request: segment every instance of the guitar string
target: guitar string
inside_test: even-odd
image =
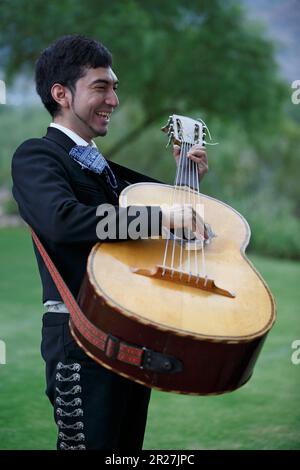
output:
[[[189,159],[189,204],[193,202],[192,206],[196,213],[197,206],[198,194],[200,194],[198,168],[197,163]],[[197,277],[197,283],[199,280],[199,274],[200,276],[198,265],[198,257],[197,242],[197,238],[193,237],[193,240],[195,244],[194,255],[194,263],[195,273]],[[206,276],[205,264],[204,243],[204,239],[201,239],[202,266],[203,275]],[[191,267],[190,257],[191,259],[190,250],[188,250],[188,265],[189,281],[192,274]],[[192,175],[192,188],[190,179]],[[192,193],[192,197],[193,201],[191,201],[191,191]],[[196,223],[197,225],[197,218],[195,213]],[[202,136],[202,145],[203,143],[203,134]]]
[[[197,163],[193,161],[192,163],[193,169],[193,186],[194,190],[193,194],[194,196],[193,203],[193,207],[195,211],[196,225],[197,223],[197,206],[199,202],[199,182],[198,167]],[[196,237],[194,241],[195,245],[194,256],[194,261],[195,273],[197,277],[197,283],[199,280],[199,275],[200,275],[199,271],[198,254],[198,248],[197,250],[198,241]],[[203,243],[201,240],[201,247],[203,253]]]
[[[197,202],[196,185],[196,181],[197,167],[197,163],[193,161],[192,160],[192,165],[193,185],[193,207],[196,212],[197,206]],[[198,258],[197,247],[196,245],[194,252],[194,266],[196,275],[198,278]],[[197,241],[198,240],[195,240],[195,244]]]
[[[188,183],[188,192],[185,191],[185,203],[187,198],[190,205],[193,202],[192,206],[196,212],[197,206],[198,194],[200,194],[199,179],[198,168],[197,163],[189,159],[188,161],[188,165],[185,166],[185,183]],[[201,240],[201,256],[203,276],[206,277],[205,255],[204,244],[204,240]],[[198,251],[196,248],[194,251],[194,263],[195,271],[197,278],[197,283],[201,274],[199,271],[198,262]],[[188,250],[188,265],[186,270],[189,275],[189,281],[192,274],[192,270],[191,255],[190,250]],[[188,239],[191,235],[190,231],[188,233]],[[189,174],[187,179],[187,170]],[[192,146],[185,146],[190,148]],[[197,245],[197,238],[195,242]],[[187,161],[184,162],[187,163]],[[194,247],[197,248],[197,246]]]
[[[187,153],[191,145],[185,142],[184,145],[183,169],[183,176],[182,181],[181,203],[185,207],[188,201],[190,204],[190,193],[189,195],[190,187],[190,174],[189,161],[190,161],[187,157]],[[185,247],[185,238],[189,238],[189,229],[184,226],[179,230],[181,230],[180,239],[180,278],[182,277],[182,273],[185,271],[184,266],[184,262],[186,265],[186,255],[184,247]],[[189,258],[188,263],[189,265]]]
[[[173,205],[175,201],[178,190],[177,189],[179,183],[181,179],[182,168],[183,154],[183,148],[181,145],[180,152],[179,163],[178,163],[176,172],[175,176],[174,187],[172,194],[172,198],[171,205]],[[170,231],[169,233],[166,241],[165,248],[163,262],[163,269],[162,276],[163,274],[164,276],[167,265],[167,259],[168,249],[170,238]]]
[[[179,270],[181,271],[180,275],[180,279],[182,277],[183,265],[183,261],[184,261],[183,257],[184,249],[184,237],[185,233],[184,232],[185,228],[181,226],[180,241],[180,253]],[[186,176],[184,181],[183,182],[184,178],[182,178],[181,184],[181,188],[182,188],[180,193],[181,197],[180,204],[184,203],[185,199],[186,189],[185,190],[186,182]],[[184,151],[183,166],[185,165],[186,167],[186,156],[187,148],[186,150],[187,145],[188,144],[184,143]],[[184,168],[182,168],[182,173],[184,176]]]
[[[181,175],[180,188],[181,186],[180,193],[180,205],[182,206],[185,202],[185,196],[186,192],[185,188],[186,184],[186,177],[184,173],[185,173],[186,165],[186,159],[187,145],[184,141],[183,146],[183,157]],[[180,279],[182,276],[183,266],[184,240],[184,227],[182,227],[178,230],[180,231],[179,235],[180,243],[179,266],[178,268],[180,272]]]
[[[203,277],[206,277],[206,269],[205,260],[204,239],[202,239],[201,242],[201,255],[202,271]],[[200,191],[199,182],[200,184],[198,170],[196,167],[196,182],[197,192],[199,196],[200,193]],[[197,256],[197,282],[196,280],[197,284],[199,280],[199,277],[201,277],[201,273],[198,267],[198,253],[196,250]],[[204,222],[204,216],[203,218],[203,224]],[[203,230],[205,230],[205,227],[203,227]],[[198,201],[199,201],[199,197],[198,197]]]
[[[175,186],[173,192],[173,199],[172,203],[174,203],[177,195],[179,194],[180,201],[175,201],[181,205],[182,203],[191,205],[196,209],[196,202],[197,194],[195,191],[195,185],[199,194],[199,184],[197,168],[197,163],[187,158],[187,150],[192,146],[186,143],[183,143],[181,148],[180,161],[177,169]],[[174,265],[176,245],[179,238],[181,239],[180,244],[180,257],[179,270],[183,271],[183,247],[184,243],[183,236],[178,237],[178,231],[183,229],[175,229],[174,239],[172,241],[171,269],[172,271],[171,276],[173,276],[175,267]],[[166,243],[164,260],[163,263],[164,270],[163,271],[163,275],[165,274],[167,251],[168,249],[169,237]],[[199,276],[198,267],[198,254],[196,249],[194,254],[195,262],[195,270],[197,275]],[[190,280],[191,272],[190,250],[188,250],[188,266],[187,271]],[[191,235],[189,228],[187,238],[189,239]],[[192,176],[192,180],[193,188],[191,188],[191,174]],[[192,205],[191,194],[193,195],[193,203]],[[203,248],[203,243],[202,246],[202,252],[204,255]],[[184,190],[180,190],[181,187],[184,187]],[[179,276],[182,277],[182,271]],[[186,191],[186,185],[188,188]],[[181,201],[183,197],[184,201]],[[196,186],[195,183],[195,178],[196,180]]]
[[[179,194],[179,200],[175,201],[179,204],[181,203],[181,198],[182,178],[185,160],[186,144],[183,142],[181,146],[181,158],[182,156],[179,166],[179,180],[176,186],[176,192],[178,196]],[[178,232],[183,229],[179,228],[174,228],[174,237],[172,241],[172,245],[171,264],[171,277],[173,277],[174,273],[174,263],[176,248],[177,240],[179,236]]]
[[[188,186],[188,203],[191,204],[191,193],[193,196],[193,202],[192,206],[196,211],[197,205],[197,195],[200,193],[199,188],[199,177],[197,163],[188,158],[188,163],[187,160],[187,152],[191,146],[184,141],[181,146],[179,163],[177,168],[173,193],[172,198],[172,205],[174,204],[176,197],[179,193],[179,199],[182,199],[182,192],[184,195],[184,204],[186,204],[186,189],[182,190],[181,188]],[[183,266],[183,236],[178,237],[178,229],[174,228],[174,233],[171,261],[171,271],[172,269],[171,277],[174,273],[174,263],[176,247],[179,238],[181,239],[180,246],[180,261],[179,263],[180,277],[182,276]],[[202,268],[203,276],[206,277],[205,257],[204,250],[204,240],[201,240],[202,264]],[[200,273],[198,266],[198,250],[194,249],[194,260],[195,270],[197,277],[197,281],[198,283]],[[170,238],[169,236],[166,243],[163,264],[163,275],[165,274],[168,246]],[[187,271],[189,274],[189,281],[192,273],[191,271],[190,250],[188,250],[188,267]],[[202,145],[205,146],[205,143],[203,139],[203,127],[202,129]],[[190,241],[190,230],[187,237]],[[184,186],[181,184],[184,178]],[[192,177],[192,189],[191,186],[191,175]],[[196,239],[194,243],[198,243]],[[185,177],[183,178],[184,173],[185,173]]]
[[[184,176],[182,196],[183,200],[183,205],[186,206],[187,204],[191,205],[191,160],[187,157],[187,153],[192,145],[188,143],[184,143]],[[191,235],[191,230],[187,227],[182,227],[182,231],[180,245],[180,279],[183,272],[187,272],[189,275],[189,280],[191,271],[190,251],[186,252],[184,248],[187,243],[188,245]],[[185,262],[185,268],[184,270],[183,262]],[[182,255],[185,254],[185,256]]]
[[[191,204],[191,159],[187,157],[186,157],[188,160],[187,169],[188,167],[188,201],[189,207]],[[191,255],[190,250],[191,249],[187,249],[188,253],[187,254],[188,259],[187,270],[189,276],[188,280],[190,281],[191,275]],[[188,229],[187,230],[187,239],[188,237],[187,248],[188,248],[188,244],[191,242],[192,230]]]
[[[201,245],[202,265],[202,273],[204,278],[206,279],[207,275],[206,270],[205,256],[205,252],[204,248],[205,246],[204,242],[204,238],[202,241],[201,239]],[[205,150],[206,141],[205,143],[205,134],[204,130],[207,128],[210,139],[212,139],[211,138],[209,130],[203,121],[201,119],[201,122],[205,125],[203,126],[202,127],[202,131],[201,140],[202,146]],[[198,171],[197,171],[196,175],[197,179],[197,190],[199,196],[200,194],[200,183]],[[203,223],[205,223],[205,215],[203,211]],[[205,225],[203,228],[204,232],[205,230]],[[199,275],[197,281],[197,283],[199,279]],[[204,212],[204,207],[203,210]],[[201,272],[200,275],[201,277]]]

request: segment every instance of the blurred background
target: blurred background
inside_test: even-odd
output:
[[[169,183],[173,183],[175,168],[170,149],[165,150],[166,138],[160,130],[170,114],[177,113],[205,120],[217,145],[208,148],[210,170],[203,181],[200,191],[228,203],[242,213],[250,224],[252,235],[247,254],[270,286],[277,302],[278,319],[267,340],[250,382],[239,391],[219,397],[190,397],[154,392],[150,407],[145,449],[300,449],[300,412],[297,403],[300,387],[300,356],[295,349],[295,340],[300,340],[299,296],[300,254],[300,186],[299,182],[300,106],[292,95],[300,97],[292,87],[293,82],[300,79],[299,48],[300,26],[300,0],[149,0],[95,1],[53,0],[49,3],[38,0],[3,0],[0,4],[0,77],[2,88],[0,103],[0,338],[7,352],[0,360],[0,449],[50,449],[55,447],[55,428],[50,407],[44,394],[43,366],[39,351],[42,306],[40,285],[28,231],[19,219],[16,206],[11,196],[10,162],[14,151],[26,138],[43,136],[51,119],[36,95],[33,82],[34,64],[41,51],[60,35],[79,33],[97,38],[113,52],[113,68],[119,79],[120,108],[113,115],[107,137],[98,140],[97,145],[108,158]]]

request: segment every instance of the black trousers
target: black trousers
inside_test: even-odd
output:
[[[43,317],[43,322],[41,352],[46,364],[46,393],[54,408],[54,415],[58,428],[57,449],[65,450],[82,449],[125,451],[130,450],[138,451],[142,449],[147,416],[147,412],[151,390],[141,385],[120,376],[101,366],[86,355],[73,339],[68,326],[69,314],[47,312]]]

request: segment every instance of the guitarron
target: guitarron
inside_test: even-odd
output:
[[[171,230],[167,237],[96,244],[90,254],[87,265],[87,272],[78,298],[79,304],[86,317],[85,324],[71,320],[71,331],[78,344],[97,362],[123,376],[147,386],[166,391],[198,395],[219,394],[237,389],[249,380],[265,339],[275,320],[275,304],[269,288],[244,253],[250,238],[250,230],[247,222],[238,212],[225,203],[200,193],[196,163],[187,158],[187,152],[195,142],[204,146],[207,129],[204,122],[173,114],[163,129],[172,141],[180,145],[181,149],[174,186],[154,183],[140,183],[127,186],[120,195],[119,203],[122,207],[133,205],[191,204],[199,212],[200,207],[208,236],[205,240],[195,240]]]

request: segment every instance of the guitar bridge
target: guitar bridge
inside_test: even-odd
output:
[[[213,279],[196,275],[183,271],[166,267],[157,264],[154,268],[131,268],[131,271],[136,274],[142,275],[168,281],[187,286],[211,292],[212,293],[232,298],[234,298],[236,295],[228,290],[217,286]]]

